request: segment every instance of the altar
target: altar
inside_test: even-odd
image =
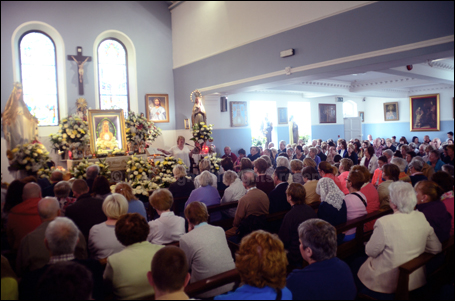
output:
[[[127,167],[127,163],[129,159],[133,156],[129,155],[127,156],[115,156],[111,157],[97,158],[87,159],[88,162],[94,164],[100,160],[106,159],[106,161],[109,165],[109,169],[111,172],[111,180],[116,182],[125,180],[125,174]],[[162,161],[164,157],[159,155],[136,154],[135,157],[145,159],[143,160],[153,159],[153,161]],[[85,159],[72,160],[68,158],[68,160],[63,160],[64,163],[66,161],[66,169],[69,171]]]

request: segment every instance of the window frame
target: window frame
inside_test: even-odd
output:
[[[103,38],[98,44],[96,53],[97,59],[97,75],[98,97],[98,105],[101,110],[101,99],[100,78],[100,70],[99,66],[100,62],[99,57],[99,53],[98,51],[101,44],[102,43],[107,40],[113,40],[119,43],[123,48],[125,52],[126,70],[126,81],[127,97],[128,111],[131,111],[130,97],[129,76],[129,65],[128,54],[128,50],[124,43],[120,40],[116,38],[112,37],[106,37],[108,38]],[[124,113],[127,117],[128,112],[124,112]]]
[[[19,76],[21,84],[23,85],[22,70],[21,46],[21,42],[23,38],[27,35],[31,33],[39,33],[44,35],[50,39],[54,46],[54,55],[55,69],[54,67],[55,75],[55,79],[57,102],[57,109],[56,107],[57,115],[57,124],[55,125],[39,125],[38,123],[38,127],[52,127],[59,126],[60,120],[60,104],[59,93],[58,76],[57,53],[57,46],[55,42],[50,35],[45,32],[41,30],[33,29],[25,31],[20,37],[19,37],[17,46],[18,51],[19,67]]]

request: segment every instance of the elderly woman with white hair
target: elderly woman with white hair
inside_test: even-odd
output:
[[[194,185],[196,189],[200,187],[201,187],[200,180],[201,175],[204,171],[208,171],[211,176],[213,180],[210,185],[217,189],[217,181],[218,179],[216,175],[210,173],[211,165],[210,160],[208,159],[204,159],[199,162],[199,171],[201,174],[195,177],[194,181]]]
[[[395,182],[389,185],[389,192],[390,206],[394,212],[393,214],[384,216],[376,221],[373,233],[365,249],[366,253],[369,257],[361,267],[358,273],[359,280],[367,288],[359,288],[359,292],[368,294],[372,294],[371,291],[384,294],[394,294],[397,288],[399,271],[398,267],[403,264],[417,257],[424,252],[435,254],[440,252],[442,247],[433,229],[425,218],[424,214],[413,209],[416,205],[417,201],[415,192],[411,184],[402,182]],[[426,283],[426,278],[424,268],[422,267],[411,274],[409,280],[409,291],[414,290],[422,286]]]
[[[213,185],[213,175],[208,171],[203,171],[199,176],[200,187],[195,189],[191,192],[190,196],[185,204],[185,209],[191,202],[201,202],[208,206],[215,205],[219,205],[221,198],[217,189]],[[215,212],[211,217],[210,221],[216,221],[221,220],[221,212]]]
[[[169,190],[172,194],[174,198],[187,197],[188,197],[195,188],[195,186],[193,182],[190,177],[187,177],[187,175],[186,168],[182,165],[176,165],[173,169],[173,174],[176,181],[176,182],[170,184],[169,189],[168,187]]]
[[[221,198],[221,203],[227,203],[237,201],[246,194],[246,190],[238,176],[234,171],[229,170],[224,173],[223,182],[228,187],[225,191],[222,200]],[[229,209],[223,212],[223,214],[230,218],[234,218],[236,210],[236,208],[232,208],[234,209]]]
[[[89,231],[88,248],[90,252],[91,258],[98,260],[107,258],[111,255],[121,251],[126,247],[117,240],[115,233],[115,226],[119,218],[128,212],[128,201],[124,196],[118,193],[114,193],[106,197],[102,205],[102,210],[107,217],[107,221],[93,226]]]

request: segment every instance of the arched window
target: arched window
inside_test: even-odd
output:
[[[56,48],[54,42],[49,36],[42,32],[36,31],[31,31],[23,34],[19,41],[20,74],[23,90],[23,94],[24,100],[31,113],[39,120],[39,126],[56,126],[59,122],[59,116],[57,82]]]
[[[125,116],[128,114],[129,108],[128,81],[127,55],[125,46],[119,41],[109,37],[101,42],[98,47],[98,81],[100,109],[123,109]]]
[[[343,103],[343,116],[344,118],[351,117],[358,117],[357,112],[357,104],[354,102],[350,100],[348,100]]]

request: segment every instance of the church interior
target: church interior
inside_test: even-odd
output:
[[[78,122],[74,134],[78,137],[90,132],[83,154],[105,158],[103,149],[119,149],[117,155],[128,155],[133,150],[145,151],[144,159],[171,153],[185,144],[192,149],[200,142],[221,158],[228,146],[235,155],[242,149],[249,154],[254,141],[263,139],[264,150],[271,141],[278,150],[281,141],[298,144],[301,137],[308,145],[313,140],[331,141],[357,139],[361,142],[378,138],[405,137],[409,142],[416,136],[422,143],[425,136],[445,142],[454,125],[454,3],[443,1],[172,1],[87,1],[77,2],[55,1],[1,1],[1,110],[2,114],[1,153],[2,182],[10,183],[18,178],[19,171],[11,169],[11,150],[16,147],[12,141],[39,142],[48,150],[50,160],[68,171],[78,163],[76,147],[71,149],[74,160],[69,160],[68,150],[55,151],[53,135],[57,134],[78,116],[87,121],[84,129]],[[132,136],[128,123],[133,117],[137,129],[139,120],[156,131],[151,142],[131,146]],[[195,133],[194,124],[210,126],[210,134],[200,140]],[[442,244],[442,251],[453,250],[453,189],[452,185],[452,221],[451,244]],[[112,163],[112,180],[122,180],[125,174],[116,173],[116,163]],[[10,115],[7,110],[22,104],[25,111]],[[15,98],[16,84],[21,83],[22,96]],[[264,120],[274,126],[265,136]],[[102,110],[119,110],[123,112],[104,114]],[[292,125],[298,125],[298,133],[294,138]],[[29,135],[35,138],[22,140],[21,135]],[[427,113],[434,119],[425,123]],[[3,229],[3,195],[2,191],[2,233]],[[453,269],[450,275],[453,291]],[[369,220],[384,216],[383,212]],[[283,288],[283,298],[289,297]],[[8,123],[11,117],[17,124]]]

